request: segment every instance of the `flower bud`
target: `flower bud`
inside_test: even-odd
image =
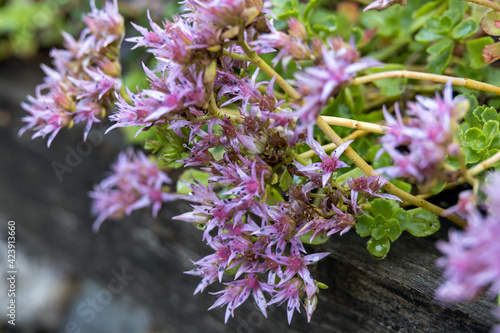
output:
[[[303,41],[307,39],[307,32],[304,25],[299,21],[295,18],[290,18],[287,22],[289,26],[288,32],[290,36],[296,39],[298,39]]]
[[[231,39],[237,36],[239,32],[239,27],[237,26],[235,26],[230,29],[227,30],[222,33],[222,38],[223,40],[227,39]]]
[[[315,295],[311,298],[307,298],[304,303],[304,306],[306,310],[307,318],[308,322],[310,322],[311,318],[312,315],[316,308],[318,303],[318,299],[316,295]]]
[[[204,75],[204,82],[207,83],[213,82],[215,78],[216,74],[217,67],[216,66],[216,61],[214,60],[212,60],[205,70]]]
[[[99,61],[98,62],[99,67],[100,67],[104,74],[114,77],[119,77],[121,74],[121,66],[119,62],[117,61],[112,61],[108,58],[104,58],[103,60]]]
[[[244,21],[244,25],[245,27],[249,25],[259,16],[261,12],[258,8],[254,7],[246,9],[245,9],[242,15]]]

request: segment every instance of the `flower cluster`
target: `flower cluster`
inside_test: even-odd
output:
[[[162,204],[167,201],[177,200],[177,196],[167,193],[164,187],[171,182],[170,178],[158,168],[157,164],[153,162],[142,152],[134,153],[131,149],[125,153],[121,153],[118,158],[117,162],[113,165],[113,171],[111,175],[94,188],[89,194],[93,201],[92,211],[96,218],[93,228],[96,232],[104,221],[108,218],[120,218],[126,215],[130,215],[132,211],[143,208],[151,205],[153,216],[157,216]]]
[[[361,59],[352,40],[349,45],[339,38],[330,39],[328,46],[317,43],[315,49],[317,66],[310,67],[294,75],[296,79],[295,84],[303,98],[303,103],[296,105],[296,110],[289,115],[298,118],[297,123],[297,130],[307,129],[309,138],[312,134],[313,124],[321,112],[329,102],[332,97],[337,95],[341,88],[354,77],[360,71],[367,68],[380,65],[378,61],[369,58]]]
[[[376,158],[386,151],[395,164],[377,171],[392,177],[401,177],[422,189],[441,181],[457,180],[455,174],[442,172],[447,158],[457,156],[463,167],[467,167],[455,138],[463,115],[462,98],[453,98],[450,82],[436,98],[418,96],[403,116],[397,104],[394,117],[383,107],[387,127],[336,117],[318,118],[324,110],[343,116],[349,111],[360,118],[374,119],[361,111],[364,98],[372,100],[366,110],[372,110],[385,98],[371,88],[347,90],[338,97],[344,87],[402,74],[391,71],[354,80],[359,71],[382,64],[375,60],[362,57],[356,48],[356,38],[368,49],[377,29],[365,31],[363,37],[354,29],[350,43],[313,22],[317,1],[277,16],[288,17],[278,30],[269,0],[183,0],[185,12],[158,24],[148,15],[150,29],[133,24],[139,35],[128,39],[136,48],[145,47],[156,59],[154,66],[142,65],[150,86],[121,94],[119,51],[124,32],[124,24],[115,0],[98,9],[91,3],[92,11],[83,19],[87,27],[77,40],[64,33],[66,50],[53,50],[54,69],[44,66],[47,77],[23,106],[30,114],[22,119],[28,123],[19,133],[32,129],[35,137],[48,137],[49,146],[62,127],[86,121],[85,140],[91,127],[114,104],[117,111],[109,117],[115,123],[109,130],[121,127],[137,127],[138,131],[154,131],[158,138],[146,141],[146,149],[152,149],[157,159],[129,150],[118,157],[111,174],[91,191],[96,232],[105,219],[122,217],[149,205],[156,217],[165,202],[182,199],[190,202],[192,210],[174,217],[203,229],[202,238],[214,253],[193,262],[195,268],[185,273],[201,278],[194,294],[219,281],[225,289],[211,293],[217,298],[210,309],[226,306],[225,321],[234,316],[234,310],[251,298],[265,317],[269,305],[286,303],[289,324],[295,312],[305,309],[308,321],[317,307],[319,290],[326,286],[312,276],[310,266],[327,257],[329,252],[314,253],[306,244],[319,244],[335,234],[343,235],[355,226],[360,235],[372,237],[366,246],[372,254],[389,246],[405,229],[418,237],[432,230],[418,220],[433,214],[454,214],[452,220],[467,219],[469,224],[463,232],[451,231],[449,243],[441,242],[437,246],[446,255],[438,261],[448,280],[438,291],[438,296],[447,300],[472,299],[483,289],[500,292],[500,247],[495,238],[500,231],[500,200],[496,190],[500,185],[500,173],[492,174],[483,190],[487,197],[485,215],[477,207],[477,192],[463,192],[457,205],[445,211],[413,195],[412,185],[400,181],[399,190],[371,168],[360,155],[371,156],[373,151],[365,142],[350,140],[368,132],[385,133],[380,140],[382,146]],[[488,154],[496,154],[460,175],[478,190],[475,175],[498,162],[496,147],[488,147]],[[157,164],[173,167],[194,167],[184,172],[176,194],[170,193],[171,180]],[[396,4],[406,5],[406,0],[375,0],[364,9],[382,10]],[[382,192],[383,187],[420,208],[409,211],[380,199],[401,201],[396,195]],[[344,6],[346,27],[358,19],[358,5],[348,4]],[[496,119],[489,128],[491,137],[498,136],[498,114],[489,111],[480,116],[484,122]],[[342,140],[327,123],[359,129]],[[452,29],[452,39],[458,42],[474,33],[470,23],[464,30]],[[477,82],[466,86],[493,92],[495,87]],[[276,68],[280,62],[284,71],[292,70],[287,81]],[[466,116],[480,124],[478,111],[470,111]],[[428,9],[427,18],[434,9],[442,13],[447,2]],[[270,66],[261,54],[273,54]],[[317,122],[323,134],[316,135],[314,126]],[[333,144],[321,145],[325,138],[330,138]],[[346,151],[354,166],[342,156]],[[377,56],[387,59],[386,50]],[[413,77],[408,70],[403,77]],[[361,95],[360,104],[353,100]]]
[[[193,194],[183,198],[193,203],[193,210],[175,217],[204,229],[203,238],[215,253],[194,262],[196,268],[188,272],[202,279],[195,292],[200,292],[216,281],[222,282],[223,275],[234,275],[234,281],[225,283],[227,288],[214,294],[219,297],[211,308],[227,305],[226,320],[252,295],[261,312],[266,316],[266,305],[286,302],[289,322],[295,310],[299,311],[302,299],[309,320],[316,307],[320,284],[310,274],[308,266],[326,257],[329,253],[307,253],[303,243],[318,237],[347,232],[356,222],[358,193],[362,193],[363,199],[386,195],[378,193],[384,182],[380,177],[367,177],[337,189],[333,184],[338,169],[348,166],[339,159],[351,141],[338,147],[328,156],[320,144],[310,134],[306,143],[317,155],[318,162],[298,163],[294,155],[295,147],[306,138],[304,128],[310,127],[330,98],[360,70],[377,63],[370,60],[361,60],[353,45],[334,38],[326,45],[316,39],[310,46],[304,25],[290,18],[288,34],[278,32],[264,14],[267,5],[259,0],[199,1],[185,1],[187,12],[159,25],[150,20],[151,30],[136,26],[141,36],[128,39],[137,46],[144,46],[160,61],[157,70],[144,69],[150,81],[150,87],[136,93],[128,92],[130,102],[119,96],[117,112],[109,117],[117,123],[112,127],[138,126],[144,131],[152,127],[172,131],[180,138],[182,145],[164,141],[155,145],[157,151],[169,151],[169,155],[178,156],[177,163],[199,167],[207,174],[208,186],[195,181],[187,182]],[[275,52],[285,62],[316,58],[317,65],[297,74],[297,86],[301,85],[304,102],[284,106],[285,100],[279,100],[274,89],[276,78],[257,81],[260,71],[249,66],[248,53]],[[283,187],[288,199],[275,190],[276,176],[285,174],[301,180]],[[323,188],[326,193],[319,206],[311,205],[311,194]],[[280,38],[291,41],[293,45],[281,42]],[[103,216],[110,216],[115,213],[105,211]],[[272,297],[266,300],[265,292]]]
[[[282,59],[283,67],[286,68],[291,59],[296,61],[310,59],[313,57],[313,52],[307,42],[307,31],[303,24],[295,18],[293,17],[287,20],[289,28],[288,33],[281,32],[271,25],[270,26],[271,33],[263,34],[259,35],[258,39],[252,42],[252,45],[263,47],[271,48],[279,50],[279,52],[272,61],[272,62],[275,67]]]
[[[87,27],[81,34],[78,40],[63,32],[66,50],[53,50],[51,54],[54,63],[55,69],[41,66],[47,76],[44,83],[38,86],[36,90],[36,97],[28,96],[29,103],[22,103],[22,107],[30,114],[21,119],[28,123],[19,131],[20,135],[30,129],[35,131],[32,138],[49,136],[47,144],[49,146],[59,131],[65,126],[70,127],[77,123],[86,122],[84,134],[85,141],[93,123],[100,121],[114,101],[114,94],[121,89],[121,66],[119,60],[120,45],[124,34],[124,21],[118,11],[117,0],[113,2],[107,2],[102,10],[98,10],[92,1],[92,11],[83,18]]]
[[[459,147],[453,142],[454,135],[450,126],[456,115],[457,105],[464,99],[460,97],[453,98],[451,84],[447,84],[442,97],[438,95],[433,99],[417,95],[417,102],[408,103],[407,120],[403,119],[399,107],[395,105],[396,119],[384,108],[384,114],[389,130],[380,140],[384,148],[379,151],[379,155],[385,150],[392,158],[395,165],[378,170],[392,178],[398,176],[412,178],[420,182],[438,177],[440,173],[440,167],[448,155],[455,156]]]
[[[240,142],[232,143],[219,140],[228,149],[223,159],[211,162],[204,170],[210,175],[208,187],[194,181],[188,184],[193,192],[184,198],[193,203],[193,211],[182,214],[174,218],[204,228],[203,238],[215,252],[195,262],[196,268],[186,273],[202,277],[195,293],[200,292],[215,281],[221,281],[224,275],[234,275],[235,281],[226,283],[226,289],[215,293],[219,298],[212,307],[227,305],[226,320],[233,315],[234,310],[250,296],[249,290],[253,290],[253,296],[261,312],[266,315],[266,305],[286,302],[289,323],[295,310],[299,311],[302,299],[309,321],[316,306],[320,284],[312,278],[308,266],[327,256],[328,252],[307,254],[303,242],[309,242],[319,236],[329,236],[338,232],[344,234],[356,224],[356,216],[346,212],[356,212],[358,194],[362,193],[366,198],[377,196],[392,199],[392,196],[378,193],[385,180],[379,176],[349,179],[345,188],[333,190],[330,182],[337,169],[347,165],[338,159],[351,142],[339,146],[329,157],[318,142],[310,140],[308,144],[318,155],[321,162],[303,166],[296,162],[298,166],[292,173],[303,180],[303,185],[292,185],[288,191],[288,199],[266,199],[276,194],[270,186],[272,170],[268,160],[241,154],[244,148]],[[324,187],[328,193],[317,207],[310,203],[311,192]],[[228,156],[237,156],[237,162],[231,161]],[[264,292],[272,295],[267,302]],[[224,189],[214,190],[219,185],[224,185]],[[351,191],[351,201],[346,197]],[[265,152],[261,152],[260,156],[265,156]]]
[[[498,197],[498,189],[500,185],[500,173],[492,173],[486,180],[483,190],[487,197],[486,204],[487,213],[485,217],[477,208],[471,209],[470,192],[461,197],[462,201],[459,205],[468,216],[468,224],[463,231],[450,230],[448,242],[440,241],[437,246],[445,256],[438,260],[438,265],[445,269],[444,275],[447,280],[437,291],[437,297],[449,301],[473,300],[481,291],[488,289],[497,296],[500,291],[500,244],[497,239],[500,232],[500,203]]]

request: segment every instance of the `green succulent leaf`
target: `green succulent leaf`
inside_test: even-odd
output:
[[[408,193],[410,193],[412,189],[412,185],[404,181],[400,180],[392,180],[391,183],[400,189]]]
[[[382,259],[386,256],[390,249],[391,244],[388,236],[387,236],[378,240],[374,238],[372,238],[368,241],[367,246],[368,251],[369,251],[372,256],[378,259]]]
[[[289,170],[285,170],[282,175],[279,182],[280,189],[283,191],[287,191],[289,189],[293,182],[293,178],[288,171]]]
[[[336,178],[336,182],[340,184],[344,183],[346,181],[350,178],[357,178],[363,175],[365,173],[359,168],[357,167],[347,172]]]
[[[403,231],[404,230],[405,230],[407,225],[409,221],[409,216],[408,212],[401,208],[398,208],[394,213],[392,216],[392,219],[395,219],[398,223]]]
[[[393,205],[391,204],[391,200],[384,199],[380,198],[377,198],[371,202],[370,211],[371,215],[374,216],[380,215],[386,219],[390,218],[393,212]]]
[[[462,147],[462,150],[464,154],[466,163],[469,164],[473,164],[479,162],[479,161],[481,158],[481,154],[477,153],[476,151],[469,147]]]
[[[421,43],[427,43],[445,37],[447,34],[444,28],[443,24],[445,24],[448,22],[440,22],[437,18],[433,17],[426,21],[424,26],[415,36],[415,40]],[[451,28],[451,20],[448,18],[450,26]]]
[[[275,205],[279,203],[284,201],[284,199],[278,189],[268,184],[266,187],[267,193],[267,198],[266,203],[269,205]]]
[[[318,234],[312,241],[311,238],[314,233],[314,231],[313,230],[299,237],[302,242],[307,244],[314,245],[319,245],[324,243],[328,241],[329,237],[324,234]]]
[[[479,28],[479,24],[473,19],[469,18],[461,22],[456,26],[453,29],[451,33],[452,38],[459,40],[461,40],[471,36],[476,33]]]
[[[290,17],[294,17],[298,18],[299,17],[299,13],[298,6],[299,8],[298,0],[288,0],[282,1],[274,0],[272,1],[273,5],[273,12],[279,19],[284,20]]]
[[[447,184],[447,182],[438,182],[431,188],[430,193],[431,193],[435,195],[443,191]]]
[[[313,24],[312,26],[312,30],[317,33],[319,34],[323,32],[329,34],[335,33],[338,29],[339,24],[338,23],[337,17],[335,15],[331,15],[319,23],[317,24]]]
[[[492,37],[487,36],[483,37],[466,41],[466,47],[469,59],[469,63],[472,68],[477,69],[485,67],[487,63],[483,57],[483,50],[487,45],[495,43]]]
[[[485,158],[486,159],[491,157],[500,151],[500,150],[496,148],[492,148],[494,149],[491,149],[486,153]],[[495,171],[499,172],[500,170],[500,161],[496,163],[493,166],[495,170]]]
[[[208,179],[211,175],[206,172],[193,168],[189,168],[184,171],[179,178],[176,185],[176,191],[178,194],[187,195],[192,192],[187,184],[195,184],[197,181],[205,186],[208,186]]]
[[[483,133],[488,139],[488,145],[489,147],[499,132],[499,122],[493,120],[489,120],[484,124],[483,129]]]
[[[499,122],[500,120],[500,118],[496,109],[492,107],[483,106],[483,110],[481,113],[481,119],[483,122],[487,122],[490,120],[494,120],[492,121]]]
[[[477,152],[479,152],[483,151],[487,148],[488,144],[486,136],[483,133],[480,129],[473,127],[474,128],[470,128],[465,132],[464,139],[464,143],[466,146],[471,148]]]
[[[406,226],[407,231],[414,236],[419,237],[425,237],[430,235],[434,233],[440,229],[440,223],[438,217],[434,214],[422,208],[418,208],[407,211],[410,217],[407,225]]]
[[[418,10],[415,15],[415,18],[419,18],[431,13],[437,9],[442,5],[443,1],[441,0],[436,0],[427,3],[421,6]]]
[[[462,20],[466,10],[466,4],[464,1],[456,0],[449,0],[448,10],[445,11],[444,16],[450,19],[452,25],[455,25]]]
[[[451,60],[452,53],[454,48],[455,44],[451,39],[445,38],[434,44],[427,49],[427,51],[430,55],[428,59],[429,61],[427,67],[431,73],[442,74],[448,66]]]
[[[375,220],[371,217],[366,215],[362,215],[357,218],[357,222],[355,225],[356,232],[362,237],[365,237],[371,235],[371,230],[370,232],[371,227]]]
[[[403,229],[396,218],[392,218],[387,221],[387,234],[391,242],[393,242],[398,238],[399,238],[403,231]]]
[[[381,94],[388,97],[398,96],[402,94],[407,83],[407,79],[400,78],[398,79],[388,79],[378,80],[373,82],[380,90]],[[404,66],[397,64],[388,64],[382,67],[375,67],[365,70],[369,74],[379,73],[381,72],[397,70],[405,70]]]
[[[373,224],[371,226],[370,230],[372,237],[378,240],[379,240],[386,236],[388,227],[386,218],[385,217],[381,215],[377,215],[374,220]]]

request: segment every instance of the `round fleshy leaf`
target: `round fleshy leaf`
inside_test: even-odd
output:
[[[484,31],[488,34],[492,36],[499,36],[500,34],[500,12],[492,11],[491,11],[482,19],[481,24],[482,27]]]
[[[425,237],[430,235],[434,233],[440,229],[440,223],[438,217],[434,214],[424,209],[420,208],[416,208],[408,211],[410,218],[406,228],[407,231],[414,236],[419,237]]]
[[[388,237],[386,236],[379,240],[372,238],[368,241],[367,246],[367,248],[371,255],[377,259],[382,259],[386,256],[390,249],[390,241]]]
[[[388,227],[386,219],[381,215],[377,215],[370,229],[372,237],[378,240],[379,240],[386,236],[387,234]]]

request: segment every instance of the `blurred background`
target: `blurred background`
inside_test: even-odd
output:
[[[267,321],[250,301],[235,311],[236,317],[224,324],[224,309],[206,310],[216,299],[208,293],[192,296],[200,279],[182,273],[193,268],[190,260],[197,260],[211,251],[201,241],[201,232],[182,222],[172,221],[171,217],[188,210],[190,205],[178,202],[165,207],[158,219],[152,219],[147,211],[135,213],[125,220],[105,222],[97,235],[91,232],[90,200],[87,194],[105,175],[118,153],[131,143],[130,134],[115,130],[104,136],[98,144],[83,144],[81,128],[63,129],[48,150],[45,139],[30,140],[30,133],[18,137],[25,112],[19,106],[43,79],[40,63],[50,64],[49,50],[61,44],[60,29],[77,36],[83,26],[79,18],[90,8],[87,0],[0,0],[0,265],[2,276],[0,289],[0,332],[132,333],[163,332],[459,332],[487,332],[495,321],[490,312],[493,302],[488,298],[481,298],[478,303],[447,307],[434,300],[432,295],[441,278],[433,263],[439,255],[433,245],[436,238],[445,237],[449,225],[443,222],[444,230],[426,240],[403,236],[384,261],[373,260],[365,248],[366,241],[352,234],[333,238],[324,248],[333,254],[312,269],[315,278],[331,287],[320,294],[320,303],[310,325],[304,313],[295,315],[291,326],[287,325],[285,307],[271,307]],[[155,21],[171,16],[178,8],[174,2],[155,0],[119,0],[120,9],[127,19],[147,27],[145,11],[149,8]],[[7,324],[7,223],[10,219],[16,222],[16,299],[17,309],[15,326]],[[141,50],[131,51],[128,43],[123,44],[125,85],[132,87],[145,85],[140,61],[151,61]],[[56,163],[66,164],[69,156],[78,150],[85,152],[59,180],[54,169]],[[109,123],[94,127],[103,134]],[[135,31],[128,23],[127,35],[136,35]],[[209,291],[218,291],[221,286],[211,287]]]

